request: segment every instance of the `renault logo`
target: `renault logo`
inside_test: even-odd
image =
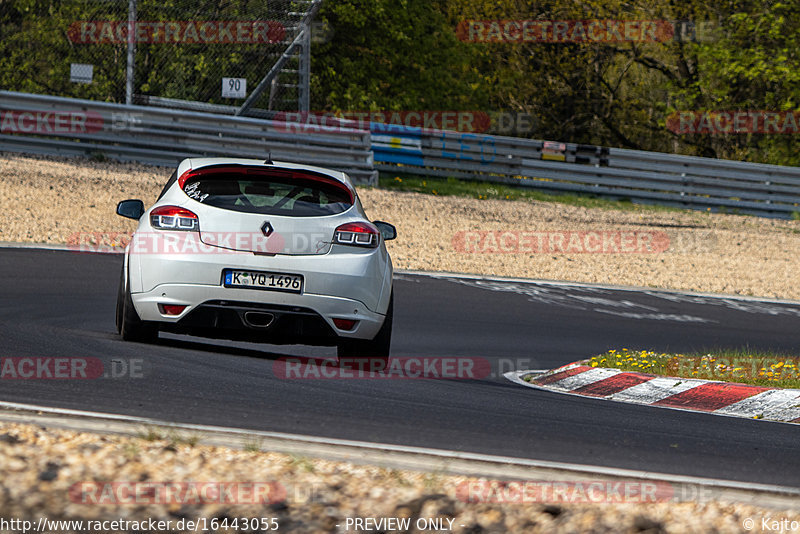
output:
[[[268,237],[272,234],[274,230],[270,222],[266,221],[261,227],[261,230],[263,234],[267,237]]]

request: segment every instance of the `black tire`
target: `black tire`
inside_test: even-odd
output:
[[[130,293],[129,287],[124,282],[124,271],[123,271],[118,292],[116,316],[118,333],[121,335],[123,340],[128,341],[152,343],[158,340],[158,325],[154,323],[142,321],[139,317],[134,307]]]
[[[124,266],[120,278],[118,290],[116,303],[115,318],[116,330],[118,334],[121,334],[122,328],[122,323],[124,300],[125,300],[124,293],[125,288],[124,279]]]
[[[393,295],[392,293],[383,325],[376,336],[371,340],[349,339],[342,339],[337,346],[337,355],[340,362],[344,359],[363,361],[368,365],[364,368],[376,370],[385,370],[388,366],[391,343],[393,316]]]

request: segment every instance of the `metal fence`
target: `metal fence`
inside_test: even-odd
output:
[[[373,147],[377,169],[387,172],[488,181],[554,192],[588,194],[608,198],[702,210],[723,211],[769,217],[786,218],[800,213],[800,168],[574,144],[467,133],[432,131],[397,126],[373,125]]]
[[[0,151],[108,157],[171,166],[184,157],[199,156],[265,157],[268,152],[277,160],[316,164],[348,172],[358,184],[377,184],[377,171],[489,181],[554,192],[587,194],[610,198],[688,208],[787,218],[800,212],[800,168],[742,162],[469,133],[430,130],[372,123],[369,130],[347,128],[348,122],[322,127],[268,119],[235,116],[233,107],[218,106],[217,113],[118,104],[0,91]]]
[[[319,165],[347,172],[356,183],[373,185],[377,183],[377,173],[374,169],[369,131],[340,128],[333,132],[299,133],[291,123],[142,106],[130,106],[86,100],[0,91],[0,151],[108,158],[171,166],[186,157],[219,156],[265,158],[269,155],[276,160]]]
[[[247,107],[287,111],[307,109],[309,96],[310,52],[313,31],[318,39],[325,37],[326,31],[311,22],[322,0],[274,0],[258,2],[221,2],[214,0],[72,0],[34,2],[23,0],[0,1],[0,89],[115,102],[146,104],[151,97],[240,106],[250,97]]]

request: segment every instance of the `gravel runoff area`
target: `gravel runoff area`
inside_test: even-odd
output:
[[[400,238],[388,244],[396,269],[439,271],[649,287],[791,299],[800,299],[800,271],[796,267],[800,251],[800,222],[692,211],[672,211],[635,208],[623,210],[579,207],[550,202],[487,200],[437,196],[363,188],[359,193],[370,217],[395,223]],[[126,198],[142,198],[146,204],[154,202],[171,170],[140,165],[2,154],[0,158],[0,242],[66,243],[78,233],[132,232],[135,224],[114,214],[116,202]]]
[[[303,533],[332,532],[486,533],[615,532],[690,533],[789,532],[800,527],[800,512],[704,499],[678,503],[664,482],[624,483],[616,488],[598,479],[570,485],[528,481],[524,493],[511,484],[502,489],[497,481],[308,458],[260,450],[257,442],[242,449],[198,444],[192,436],[167,435],[145,428],[139,436],[105,435],[2,421],[0,431],[0,521],[32,521],[27,530],[47,519],[40,532],[168,531],[198,531],[227,524],[227,532],[258,529],[242,528],[243,520],[257,519],[261,531],[276,531]],[[86,523],[90,521],[153,521],[145,524]],[[25,525],[6,523],[0,530],[22,532]],[[81,526],[52,523],[61,520],[84,520]],[[391,518],[399,523],[383,523],[384,529],[369,521],[387,521]],[[404,520],[409,521],[409,528],[396,528]]]

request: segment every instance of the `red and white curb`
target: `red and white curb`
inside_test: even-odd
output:
[[[777,389],[751,385],[696,379],[664,377],[609,368],[594,368],[577,362],[549,371],[515,371],[504,374],[507,379],[524,386],[560,393],[668,408],[779,422],[800,423],[800,389]],[[535,375],[529,382],[522,378],[528,375]]]

